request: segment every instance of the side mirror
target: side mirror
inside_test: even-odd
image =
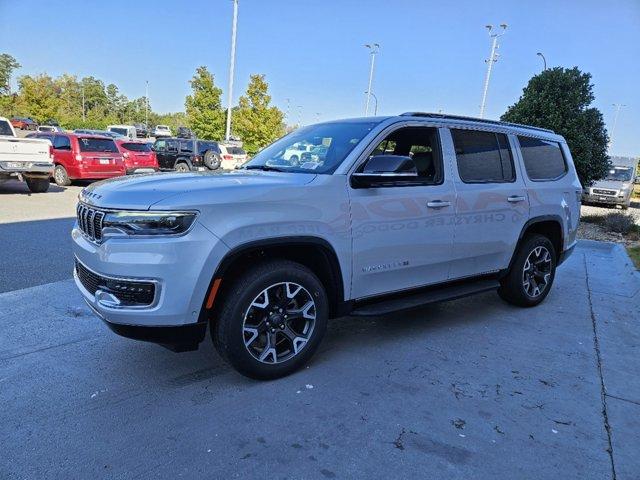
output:
[[[390,186],[399,181],[406,181],[418,178],[417,168],[412,158],[407,156],[391,155],[379,155],[370,158],[366,163],[362,171],[353,174],[351,183],[354,188],[364,188],[380,186]]]

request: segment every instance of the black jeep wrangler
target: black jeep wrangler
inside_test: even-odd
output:
[[[214,141],[178,138],[162,138],[156,140],[152,147],[156,154],[160,170],[174,170],[178,172],[216,170],[220,168],[222,159],[221,152],[218,143]],[[194,150],[194,143],[197,145]]]

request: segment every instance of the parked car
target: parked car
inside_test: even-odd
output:
[[[129,125],[107,125],[107,131],[119,134],[130,139],[134,139],[137,138],[137,131],[135,126]]]
[[[127,174],[151,173],[159,170],[156,154],[152,149],[150,144],[145,142],[128,140],[116,140],[116,144],[123,156]]]
[[[178,127],[177,134],[176,136],[179,138],[193,138],[194,134],[192,130],[186,127],[180,126],[182,127]]]
[[[103,130],[83,129],[75,129],[74,132],[76,134],[80,134],[98,136],[102,136],[114,139],[114,140],[121,139],[128,139],[128,137],[119,133],[110,131]]]
[[[636,175],[637,167],[637,159],[633,158],[619,157],[611,157],[612,167],[605,178],[595,182],[591,186],[583,188],[582,198],[582,202],[586,204],[601,204],[611,206],[620,205],[622,209],[629,209],[634,188],[634,179]]]
[[[36,133],[35,137],[49,140],[53,147],[53,158],[54,164],[53,179],[59,186],[69,186],[73,180],[82,179],[105,179],[127,174],[123,157],[113,139],[102,136],[80,134]]]
[[[153,132],[153,136],[157,138],[164,137],[172,137],[172,133],[169,127],[165,125],[157,125],[154,130]]]
[[[527,308],[540,304],[551,290],[557,267],[570,255],[575,245],[580,213],[581,188],[565,138],[549,130],[495,121],[414,112],[392,117],[362,118],[324,123],[301,128],[262,150],[240,170],[219,175],[173,174],[90,185],[79,196],[78,220],[73,230],[76,284],[89,305],[112,330],[124,336],[155,342],[183,351],[196,349],[209,330],[216,348],[238,371],[250,377],[268,379],[289,374],[304,365],[316,351],[325,332],[328,318],[350,314],[376,316],[495,289],[505,301]],[[326,146],[326,156],[308,166],[282,163],[282,155],[297,141]]]
[[[41,125],[37,127],[37,131],[40,132],[55,132],[64,133],[64,131],[61,127],[52,125]]]
[[[299,163],[300,160],[303,153],[307,152],[312,149],[314,145],[301,142],[292,145],[282,154],[282,159],[295,164]]]
[[[13,128],[23,130],[36,130],[38,125],[33,119],[26,117],[13,117],[10,122]]]
[[[53,171],[52,148],[50,141],[28,138],[17,138],[14,128],[8,119],[0,116],[0,183],[10,179],[24,180],[32,193],[42,193],[47,191],[49,187],[49,179]]]
[[[144,124],[140,123],[135,123],[134,126],[136,130],[136,136],[139,138],[145,138],[149,137],[149,131],[148,127]]]
[[[240,147],[235,146],[226,144],[218,144],[221,151],[222,163],[222,169],[229,170],[238,168],[242,165],[247,161],[248,157],[247,153]]]
[[[197,146],[197,153],[194,153],[194,140],[190,139],[172,138],[164,138],[154,141],[153,150],[156,154],[159,167],[162,170],[173,170],[183,173],[193,170],[198,171],[216,170],[220,168],[223,162],[221,156],[220,146],[217,142],[201,140],[196,140]]]

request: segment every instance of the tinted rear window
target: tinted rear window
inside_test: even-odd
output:
[[[110,128],[109,131],[112,132],[117,133],[121,135],[126,136],[128,135],[128,130],[125,128]]]
[[[78,138],[79,145],[80,147],[80,151],[89,152],[110,152],[117,153],[118,151],[117,147],[115,143],[112,139],[102,138]]]
[[[506,135],[492,132],[451,129],[456,155],[459,174],[464,183],[485,183],[510,182],[515,179],[512,157]]]
[[[236,147],[228,147],[229,153],[233,154],[234,155],[245,155],[246,153],[242,148]]]
[[[524,162],[528,177],[532,180],[540,181],[557,179],[565,174],[567,170],[566,164],[559,143],[529,137],[519,136],[518,137]]]
[[[0,121],[0,135],[5,135],[12,136],[13,134],[8,122],[4,121]]]
[[[143,143],[124,143],[123,142],[122,147],[127,150],[137,152],[150,152],[151,148],[149,144]]]

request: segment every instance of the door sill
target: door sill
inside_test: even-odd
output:
[[[418,308],[428,304],[457,299],[472,295],[497,289],[501,285],[496,277],[488,278],[483,278],[446,284],[408,293],[394,295],[381,299],[373,299],[363,302],[356,302],[350,315],[357,316],[378,316]]]

